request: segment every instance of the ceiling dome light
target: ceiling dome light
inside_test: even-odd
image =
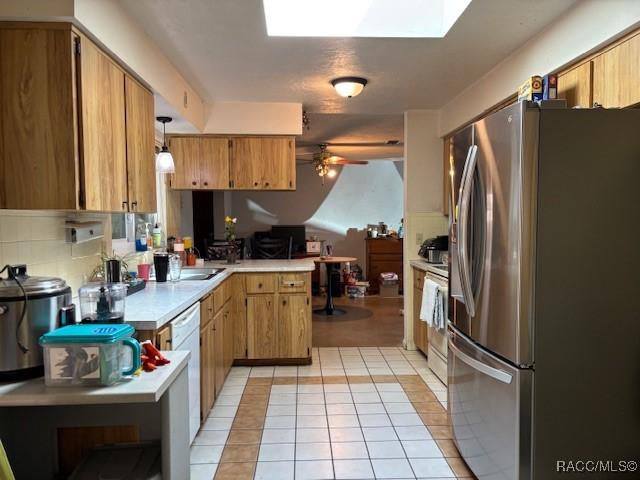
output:
[[[157,173],[175,173],[175,164],[172,156],[166,144],[166,124],[172,121],[172,117],[160,116],[155,119],[163,124],[163,145],[160,153],[156,156],[156,160],[155,167]]]
[[[336,170],[332,169],[329,169],[327,173],[328,178],[332,178],[336,177],[337,173]]]
[[[365,78],[357,77],[341,77],[333,80],[330,82],[340,96],[348,98],[355,97],[361,93],[368,82]]]

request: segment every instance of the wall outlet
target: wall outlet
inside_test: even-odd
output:
[[[416,233],[416,245],[422,245],[424,238],[423,233]]]

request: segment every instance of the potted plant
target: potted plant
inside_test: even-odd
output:
[[[225,216],[225,238],[229,245],[227,248],[227,264],[233,264],[237,263],[237,254],[238,256],[236,241],[236,230],[237,218],[235,217]]]

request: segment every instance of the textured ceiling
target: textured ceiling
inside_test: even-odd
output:
[[[125,9],[160,46],[172,62],[206,101],[300,102],[311,115],[311,128],[298,141],[312,143],[350,141],[382,142],[394,138],[402,140],[402,113],[407,110],[439,108],[567,10],[577,0],[474,0],[443,39],[327,38],[267,37],[261,0],[119,0]],[[329,82],[333,78],[345,75],[365,76],[370,82],[360,96],[350,99],[338,97]],[[402,156],[402,146],[375,148],[330,148],[336,153],[349,158],[390,158]],[[168,126],[168,131],[190,132],[191,127],[183,121]],[[170,107],[160,99],[155,105],[158,113],[172,114]]]
[[[288,38],[267,36],[261,0],[120,0],[124,7],[162,48],[171,60],[207,101],[302,102],[310,112],[380,114],[399,113],[411,109],[440,107],[567,9],[576,0],[474,0],[444,39]],[[337,97],[328,81],[343,74],[368,77],[370,83],[359,97],[348,100]]]

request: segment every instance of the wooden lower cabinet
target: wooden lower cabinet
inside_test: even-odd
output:
[[[222,311],[223,319],[222,323],[223,333],[223,363],[225,378],[231,367],[234,360],[234,318],[232,310],[232,302],[228,301],[224,306]]]
[[[251,295],[247,297],[247,341],[248,359],[278,358],[278,344],[276,314],[275,304],[276,300],[276,296],[272,294],[264,295]]]
[[[215,361],[214,352],[215,348],[214,337],[215,334],[212,314],[213,308],[213,297],[210,295],[201,300],[200,352],[200,410],[201,422],[204,422],[215,401]]]
[[[230,290],[231,292],[230,305],[233,328],[233,359],[246,359],[248,354],[247,341],[247,309],[244,276],[240,274],[234,274],[230,280]]]
[[[426,323],[420,319],[420,313],[422,300],[425,272],[414,267],[413,270],[414,285],[413,290],[413,336],[416,347],[424,353],[427,354],[428,348],[428,328]]]
[[[310,297],[306,295],[280,295],[278,301],[278,358],[301,358],[310,356],[311,334],[311,322],[307,321],[308,317],[308,311],[310,307]]]
[[[214,376],[214,382],[215,398],[219,395],[223,385],[226,376],[224,360],[224,310],[220,310],[214,317],[213,324],[214,324],[213,331],[214,340],[213,357],[213,361],[215,373]]]

